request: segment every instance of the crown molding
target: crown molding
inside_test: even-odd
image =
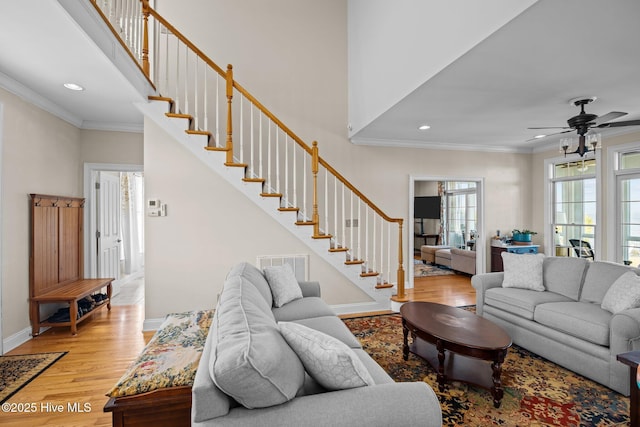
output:
[[[46,111],[78,128],[81,128],[83,122],[81,118],[61,107],[27,87],[18,82],[0,71],[0,86],[10,92],[27,102],[34,105],[43,110]]]
[[[400,148],[414,148],[438,150],[467,151],[501,153],[531,153],[532,149],[528,147],[513,147],[495,146],[487,145],[481,146],[473,144],[461,144],[434,142],[429,142],[418,140],[397,140],[366,138],[359,138],[350,138],[350,142],[355,145]]]

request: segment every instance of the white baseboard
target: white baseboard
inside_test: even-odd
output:
[[[331,305],[331,307],[338,315],[362,313],[366,312],[377,311],[390,310],[390,300],[379,302],[374,301],[370,302],[358,303],[347,304]]]
[[[158,330],[162,323],[164,322],[165,318],[163,317],[164,318],[159,318],[145,319],[143,323],[143,332],[155,331]]]
[[[28,327],[8,337],[2,341],[2,345],[3,353],[6,353],[29,341],[32,338],[31,333],[31,327]],[[41,328],[41,333],[43,332],[50,328]]]

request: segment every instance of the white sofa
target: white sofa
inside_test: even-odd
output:
[[[580,258],[558,257],[545,257],[542,266],[543,291],[503,286],[503,281],[508,273],[507,257],[535,257],[544,255],[518,255],[502,253],[506,271],[475,275],[472,279],[472,285],[476,289],[477,313],[504,328],[510,335],[514,343],[543,357],[606,386],[625,395],[629,394],[629,368],[616,360],[616,355],[634,350],[640,350],[640,308],[631,308],[612,312],[603,307],[603,300],[611,300],[609,290],[618,292],[618,296],[636,300],[634,296],[619,285],[624,281],[623,274],[632,271],[631,276],[626,275],[627,281],[639,281],[640,270],[622,265],[606,262],[591,262]]]
[[[320,288],[317,282],[298,283],[303,296],[279,307],[275,306],[269,283],[261,271],[246,262],[234,267],[227,277],[202,354],[192,390],[192,426],[380,426],[440,426],[442,418],[438,399],[433,390],[424,382],[396,383],[361,347],[358,341],[333,311],[320,297]],[[339,390],[329,390],[305,370],[292,349],[288,347],[282,322],[292,322],[327,334],[345,344],[365,368],[375,384]],[[332,363],[328,373],[331,378],[337,375],[336,365]],[[218,366],[230,364],[232,369],[221,373]],[[232,348],[225,342],[230,336],[235,344]],[[399,354],[397,363],[404,363]]]

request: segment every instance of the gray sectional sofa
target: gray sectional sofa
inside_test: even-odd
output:
[[[542,260],[542,291],[513,287],[503,287],[503,281],[508,273],[505,257],[505,272],[480,274],[471,279],[477,295],[477,313],[503,327],[510,335],[515,344],[625,395],[629,394],[628,367],[615,360],[617,354],[640,349],[640,308],[624,309],[624,305],[638,305],[638,300],[628,304],[624,301],[614,301],[615,296],[636,300],[639,270],[622,265],[606,262],[590,262],[584,259],[563,257],[543,257]],[[610,300],[622,307],[619,312],[602,305],[610,304]],[[620,287],[625,280],[632,283],[625,289]],[[533,257],[534,255],[510,255],[514,257]],[[629,270],[634,273],[625,275]],[[522,278],[531,274],[524,273]]]
[[[197,371],[192,391],[192,426],[401,426],[405,425],[440,426],[442,417],[439,402],[433,390],[425,383],[395,383],[388,375],[361,347],[358,341],[330,307],[320,297],[320,288],[318,282],[300,282],[293,300],[276,298],[273,287],[273,277],[247,263],[240,263],[231,270],[225,282]],[[288,334],[300,330],[311,333],[303,336],[303,347],[308,336],[331,336],[329,345],[335,346],[348,359],[333,360],[334,353],[295,347]],[[324,372],[307,359],[317,357],[319,352],[326,357]],[[353,379],[340,370],[346,363],[346,370],[354,368],[357,373]],[[349,381],[363,381],[367,385],[355,386]],[[404,363],[399,356],[398,363]]]

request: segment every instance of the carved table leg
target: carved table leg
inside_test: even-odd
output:
[[[493,387],[491,388],[491,392],[493,399],[494,407],[499,409],[504,392],[502,387],[501,378],[502,364],[504,361],[506,355],[506,351],[498,353],[495,361],[493,361],[491,365],[493,373],[492,377],[493,383]]]
[[[440,392],[444,392],[445,388],[446,379],[445,368],[445,354],[444,345],[441,340],[436,340],[436,347],[438,351],[438,360],[439,362],[438,367],[437,380],[439,387]]]
[[[403,358],[406,362],[408,359],[409,352],[408,339],[408,333],[409,331],[405,319],[402,319],[403,333]]]

